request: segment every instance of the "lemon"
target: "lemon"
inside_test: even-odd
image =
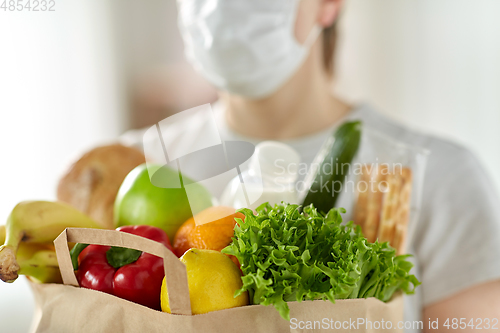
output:
[[[235,291],[242,287],[241,274],[240,270],[230,258],[220,252],[211,250],[190,249],[179,259],[186,265],[192,313],[199,314],[241,306],[248,305],[248,295],[246,292],[234,298]],[[165,278],[162,283],[161,296],[161,307],[164,312],[170,312],[166,282]]]

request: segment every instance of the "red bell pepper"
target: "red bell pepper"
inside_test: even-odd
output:
[[[77,244],[72,252],[72,258],[75,264],[77,256],[79,265],[76,275],[81,287],[101,291],[157,310],[161,310],[160,301],[161,286],[164,275],[163,259],[150,254],[135,250],[115,247],[96,245],[84,245]],[[171,250],[172,248],[167,235],[163,230],[155,227],[142,225],[140,226],[127,226],[121,227],[116,230],[144,237],[161,243]]]

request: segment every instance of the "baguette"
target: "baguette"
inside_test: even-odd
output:
[[[398,255],[406,252],[406,247],[407,233],[410,213],[411,205],[411,196],[413,180],[412,171],[408,168],[403,168],[402,173],[402,186],[398,205],[398,209],[396,213],[396,226],[394,238],[391,244],[397,251]]]
[[[354,211],[354,220],[355,224],[360,225],[365,236],[369,242],[389,242],[390,245],[395,248],[398,254],[406,253],[406,241],[410,210],[410,204],[413,178],[411,169],[406,167],[401,169],[390,170],[388,165],[384,164],[377,167],[374,166],[370,168],[363,166],[359,182],[366,182],[370,184],[369,186],[358,186],[358,195]]]
[[[396,214],[398,209],[400,194],[402,179],[401,175],[386,168],[387,176],[387,189],[383,195],[383,199],[380,222],[378,230],[378,242],[388,242],[392,243],[394,237],[396,222]]]

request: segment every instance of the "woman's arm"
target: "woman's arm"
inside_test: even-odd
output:
[[[424,309],[423,317],[424,323],[424,332],[439,332],[448,329],[443,325],[449,317],[450,331],[467,332],[477,332],[477,324],[481,326],[483,331],[490,332],[500,332],[500,280],[494,281],[478,285],[465,290],[451,297],[427,306]],[[453,318],[457,318],[459,324],[461,318],[464,318],[462,322],[468,324],[472,323],[475,327],[467,326],[463,329],[452,330],[452,322]],[[439,328],[435,329],[429,328],[429,320],[432,324],[437,318],[439,322]],[[496,322],[496,328],[492,327]],[[488,324],[490,328],[487,330]]]

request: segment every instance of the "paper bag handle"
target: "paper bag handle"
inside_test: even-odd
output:
[[[191,311],[186,266],[175,255],[162,244],[152,240],[128,233],[112,230],[87,229],[83,228],[66,228],[54,241],[55,249],[63,282],[66,285],[79,286],[78,282],[75,275],[69,251],[68,242],[100,245],[121,247],[133,249],[145,252],[163,258],[167,285],[170,309],[172,314],[187,315],[192,315]]]

